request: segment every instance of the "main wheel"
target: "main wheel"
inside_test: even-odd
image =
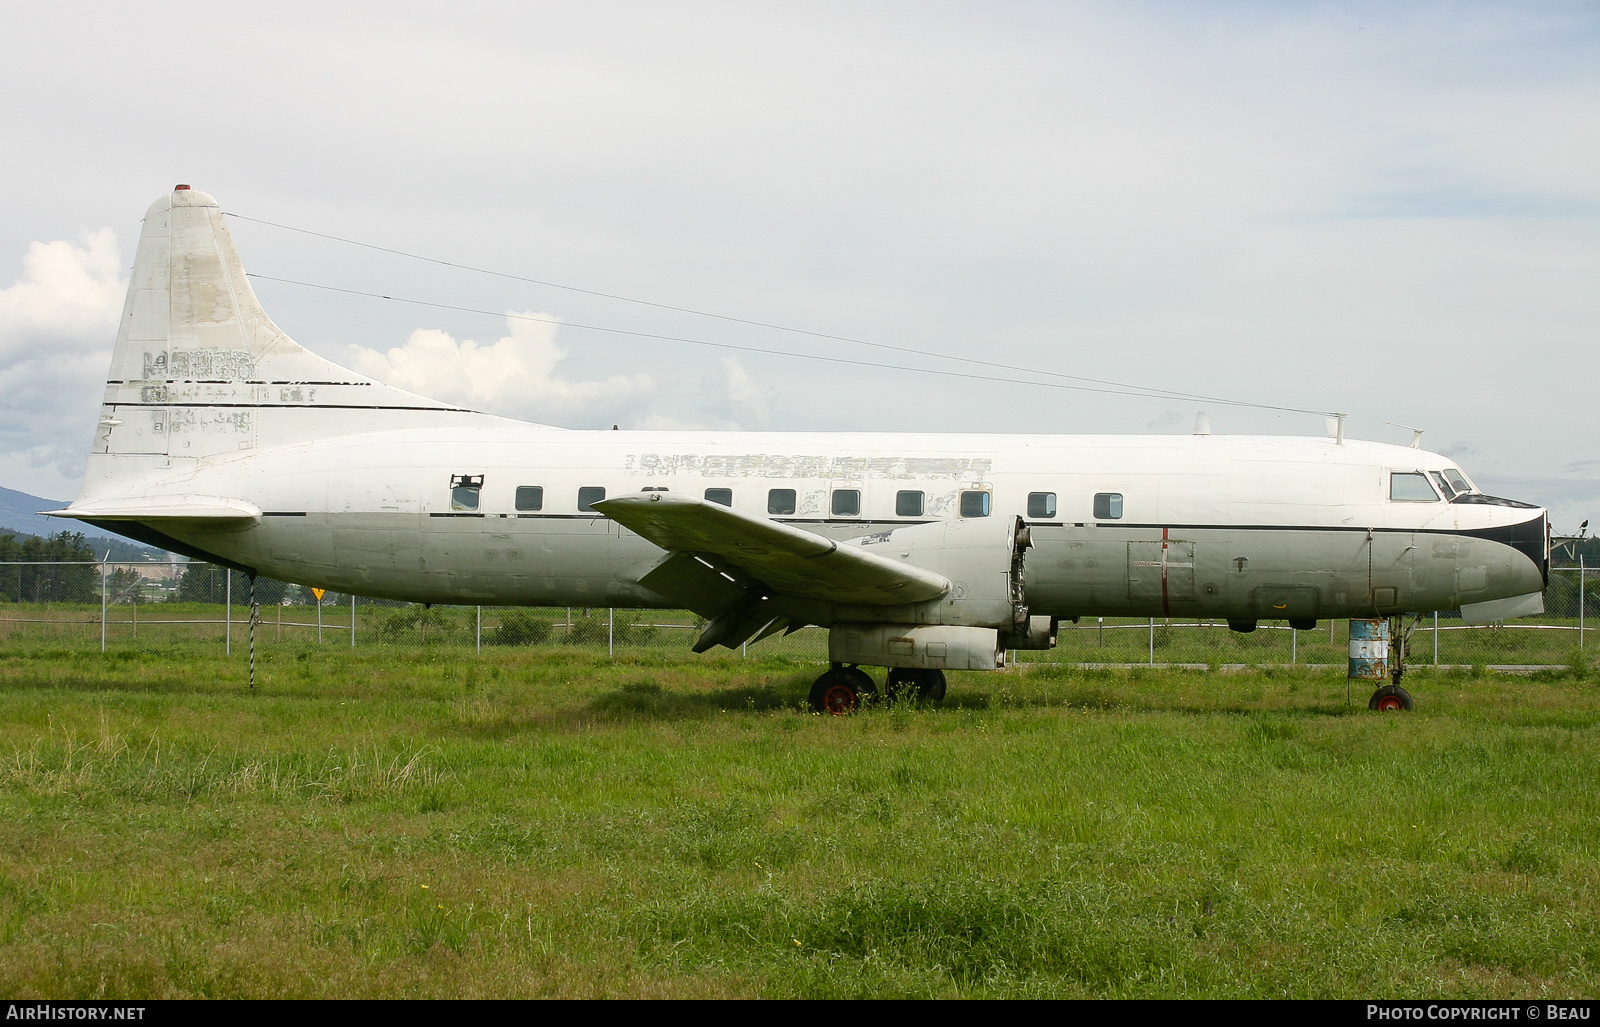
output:
[[[1384,712],[1409,711],[1413,709],[1413,700],[1407,690],[1396,684],[1383,686],[1374,692],[1369,702],[1369,710]]]
[[[942,671],[936,669],[890,668],[886,682],[886,692],[890,699],[910,698],[915,701],[938,701],[943,699],[946,691],[946,680]]]
[[[817,678],[810,691],[810,704],[814,711],[838,716],[847,715],[855,710],[867,699],[876,694],[876,689],[870,677],[857,667],[836,666]]]

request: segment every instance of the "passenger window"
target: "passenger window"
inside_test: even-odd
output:
[[[990,513],[990,493],[986,491],[963,491],[960,497],[960,516],[965,517],[987,517]]]
[[[705,490],[704,495],[705,501],[728,507],[732,507],[732,490],[727,488],[710,488]]]
[[[451,509],[457,511],[477,511],[479,506],[480,493],[484,478],[482,475],[451,475]]]
[[[1420,472],[1393,472],[1391,476],[1391,500],[1407,502],[1436,502],[1440,498],[1428,481],[1426,475]]]
[[[1116,493],[1101,493],[1095,495],[1093,501],[1093,516],[1097,519],[1120,519],[1123,515],[1123,495]]]
[[[578,511],[583,512],[592,512],[594,503],[604,500],[606,495],[605,487],[580,487],[578,494]]]
[[[860,512],[860,491],[852,489],[837,489],[832,491],[831,511],[834,516],[857,516]]]
[[[1048,519],[1056,517],[1057,507],[1057,498],[1055,493],[1030,493],[1028,498],[1027,513],[1029,518],[1038,519]]]
[[[922,516],[924,509],[924,493],[920,491],[899,491],[897,494],[895,511],[897,516],[908,517]]]
[[[543,489],[539,486],[520,486],[516,489],[515,498],[515,509],[519,512],[527,512],[538,511],[542,510]]]
[[[768,495],[768,513],[775,515],[791,515],[795,513],[796,505],[796,491],[792,489],[771,489]]]

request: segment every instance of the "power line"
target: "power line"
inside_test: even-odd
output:
[[[249,278],[362,297],[434,308],[616,334],[645,339],[681,343],[742,352],[791,357],[864,367],[895,370],[972,380],[1152,399],[1186,398],[1227,405],[1286,412],[1319,414],[1323,412],[1210,397],[1198,397],[1141,389],[1135,386],[1107,388],[934,369],[719,342],[584,324],[530,315],[480,309],[293,280],[248,272]]]
[[[1267,410],[1334,416],[1331,412],[1262,404],[1142,386],[993,361],[953,355],[803,329],[584,288],[436,258],[407,251],[227,212],[227,216],[258,224],[442,266],[545,287],[740,324],[889,351],[1021,373],[1040,375],[1108,387],[1104,389],[1083,388],[1076,390],[1219,404]],[[669,341],[714,345],[693,340],[557,322],[598,331],[610,331]],[[744,347],[749,351],[808,358],[809,354]],[[916,370],[895,365],[856,361],[836,361],[876,367]],[[423,301],[400,300],[447,309],[467,310],[443,304],[430,304]],[[1012,381],[1007,379],[976,375],[965,375],[979,380]],[[271,279],[314,288],[329,288],[308,283]],[[366,297],[379,295],[337,289]]]

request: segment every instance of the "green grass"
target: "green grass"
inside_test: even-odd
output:
[[[883,707],[838,720],[801,711],[816,666],[782,659],[622,658],[615,662],[569,647],[486,649],[482,657],[434,647],[266,651],[250,694],[243,660],[194,643],[106,654],[37,644],[0,650],[0,992],[25,997],[546,996],[1593,996],[1600,981],[1600,690],[1582,667],[1530,677],[1414,673],[1415,714],[1371,715],[1338,673],[1024,670],[955,676],[942,708]]]

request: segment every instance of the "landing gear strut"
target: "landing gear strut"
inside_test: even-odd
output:
[[[890,668],[886,682],[887,697],[892,700],[907,698],[917,701],[940,701],[945,697],[947,683],[943,671],[938,669]]]
[[[849,714],[858,708],[866,698],[877,694],[877,689],[869,675],[854,665],[847,666],[835,663],[813,683],[809,697],[811,708],[817,712],[840,716]]]

